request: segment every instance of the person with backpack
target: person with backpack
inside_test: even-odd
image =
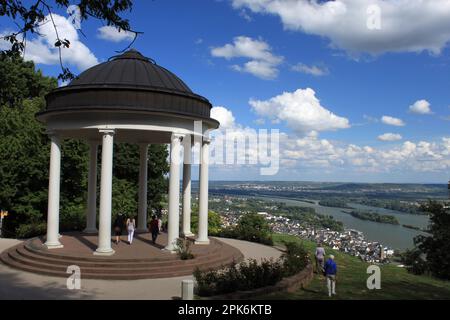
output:
[[[324,274],[326,278],[327,282],[328,292],[330,298],[332,295],[336,295],[335,288],[336,284],[337,266],[335,261],[334,260],[335,257],[332,255],[330,255],[324,266]]]

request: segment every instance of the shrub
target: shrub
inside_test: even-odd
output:
[[[220,294],[230,293],[235,291],[250,290],[275,284],[282,279],[283,273],[282,263],[280,261],[268,260],[263,260],[260,264],[254,259],[250,259],[237,264],[234,262],[227,267],[220,270],[211,270],[202,272],[198,268],[194,271],[194,275],[197,285],[197,293],[201,296],[210,296]]]
[[[209,296],[230,293],[236,291],[246,291],[276,284],[284,277],[290,276],[299,272],[305,268],[309,261],[309,257],[306,250],[302,244],[290,242],[285,244],[287,249],[280,259],[263,259],[260,264],[254,259],[249,259],[238,264],[234,262],[228,266],[220,270],[201,271],[197,268],[194,273],[196,284],[197,294],[201,296]]]
[[[254,213],[249,213],[243,215],[239,220],[237,225],[234,227],[229,227],[224,229],[220,232],[220,236],[230,238],[232,238],[265,244],[268,245],[273,245],[273,242],[271,234],[271,229],[267,221],[262,217]]]
[[[176,242],[177,247],[176,251],[181,260],[187,260],[195,258],[190,249],[191,241],[187,239],[184,239],[178,238]]]
[[[221,216],[217,213],[213,211],[208,211],[208,234],[212,236],[214,236],[219,235],[222,229],[222,221]],[[194,204],[192,209],[191,222],[191,229],[193,233],[197,233],[198,231],[198,205]]]
[[[427,262],[425,260],[421,251],[416,248],[417,249],[407,250],[402,254],[401,255],[401,259],[402,263],[406,265],[406,267],[407,271],[416,275],[421,275],[427,272],[428,270]]]
[[[283,242],[286,247],[286,252],[282,255],[284,271],[286,276],[290,276],[295,274],[299,272],[305,268],[310,260],[308,253],[303,244],[295,242]]]
[[[60,213],[60,232],[73,231],[80,231],[84,229],[86,225],[86,218],[84,205],[81,203],[76,204],[75,203],[62,207]]]
[[[20,239],[29,238],[46,234],[46,230],[47,226],[46,223],[37,223],[33,224],[23,224],[16,228],[16,237]]]

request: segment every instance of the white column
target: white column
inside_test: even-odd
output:
[[[183,136],[178,134],[172,134],[171,140],[170,153],[170,159],[171,157],[170,166],[169,189],[168,221],[168,243],[165,249],[173,252],[176,248],[176,241],[179,237],[179,208],[180,186],[180,162],[181,140]]]
[[[114,250],[111,247],[111,227],[112,187],[112,179],[113,157],[113,144],[114,130],[100,130],[103,136],[102,139],[102,153],[101,174],[100,197],[99,220],[98,247],[94,253],[96,255],[110,255],[114,254]]]
[[[191,173],[192,153],[191,136],[187,135],[183,140],[184,152],[183,175],[183,223],[182,234],[186,237],[195,235],[191,231]]]
[[[88,197],[87,201],[86,224],[86,229],[83,231],[86,233],[97,233],[96,222],[96,205],[97,181],[97,160],[98,142],[94,141],[89,142],[90,149],[88,179]]]
[[[63,247],[59,240],[59,215],[60,193],[61,156],[61,150],[59,138],[51,132],[50,135],[51,142],[50,161],[49,179],[48,198],[48,206],[47,229],[47,236],[45,244],[49,250]]]
[[[140,160],[139,183],[138,218],[138,232],[148,232],[147,225],[147,193],[148,165],[148,144],[140,144]]]
[[[210,140],[204,137],[201,147],[200,156],[199,183],[199,208],[198,231],[198,235],[195,244],[209,244],[208,233],[208,176],[209,154],[209,146]]]

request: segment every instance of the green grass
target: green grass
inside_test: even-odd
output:
[[[293,293],[282,292],[263,296],[258,298],[271,299],[384,299],[450,299],[450,282],[440,280],[427,276],[417,276],[409,273],[404,269],[392,264],[381,266],[381,290],[371,290],[367,289],[366,282],[369,276],[366,272],[369,264],[362,261],[359,258],[351,256],[329,248],[325,248],[327,254],[333,254],[338,267],[338,274],[336,286],[337,295],[333,298],[329,298],[327,294],[326,282],[323,276],[315,274],[314,278],[308,286]],[[297,237],[283,234],[275,234],[273,237],[275,245],[280,245],[284,241],[297,241],[303,243],[313,257],[316,244],[313,242],[301,239]]]

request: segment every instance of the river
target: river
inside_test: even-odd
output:
[[[315,209],[317,213],[325,215],[330,215],[344,224],[345,228],[354,229],[362,231],[367,239],[371,241],[377,241],[388,247],[402,250],[413,247],[413,238],[419,234],[426,235],[424,232],[403,227],[402,224],[410,225],[422,228],[427,228],[429,221],[428,216],[422,215],[414,215],[386,209],[351,203],[347,204],[355,209],[370,210],[382,214],[395,216],[401,225],[396,225],[386,224],[358,219],[342,211],[346,209],[331,207],[320,206],[316,200],[314,204],[308,202],[283,198],[269,197],[264,197],[258,196],[257,198],[279,202],[294,206],[311,207]]]

